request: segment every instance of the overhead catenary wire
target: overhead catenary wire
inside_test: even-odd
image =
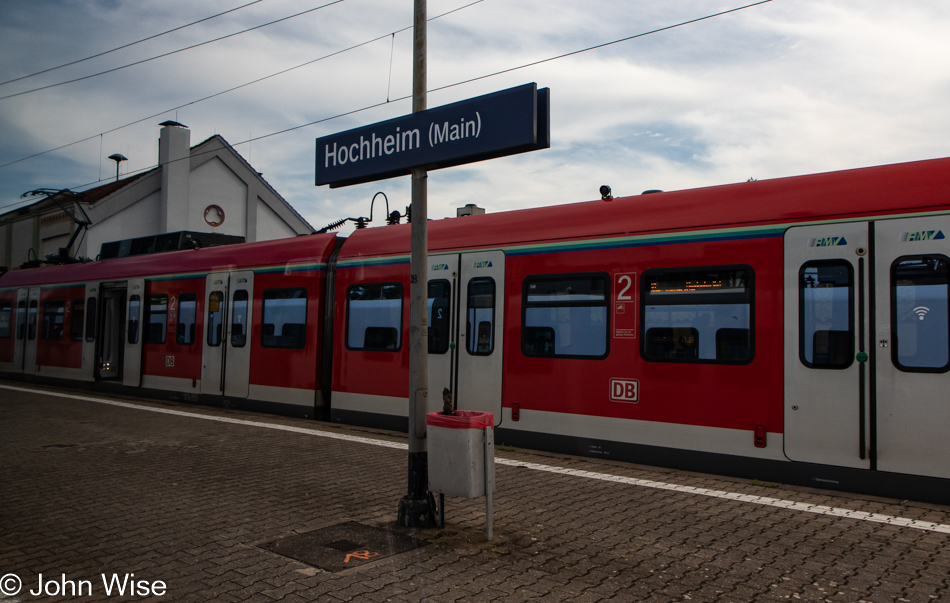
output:
[[[432,88],[427,92],[434,92],[441,91],[504,74],[596,50],[691,24],[693,24],[772,2],[774,0],[761,0],[756,2],[667,26],[580,49],[512,67],[449,84]],[[259,136],[231,144],[234,147],[269,138],[348,116],[360,113],[392,103],[412,99],[411,95],[407,95],[398,98],[372,104],[359,108]],[[131,175],[148,171],[154,169],[157,165],[130,172],[126,175]],[[79,189],[99,184],[100,180],[74,187]],[[390,33],[375,39],[387,38]],[[96,137],[91,135],[87,140]]]
[[[238,11],[263,1],[265,0],[254,0],[240,6],[161,32],[124,45],[79,59],[58,65],[2,82],[0,82],[0,86],[19,81],[66,67],[74,65],[128,48],[195,25]]]
[[[0,96],[0,100],[17,97],[48,89],[86,80],[110,73],[197,48],[263,28],[347,1],[345,0],[332,0],[331,2],[279,19],[237,32],[165,53],[92,74],[7,95]]]
[[[0,169],[72,146],[146,121],[186,107],[191,106],[264,81],[359,48],[389,37],[412,29],[411,25],[402,28],[311,60],[224,90],[153,114],[81,139],[0,164]],[[486,0],[475,0],[464,5],[432,17],[428,20],[430,21],[438,19],[485,1]],[[387,91],[387,103],[389,95]]]

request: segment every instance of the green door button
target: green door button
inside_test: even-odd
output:
[[[869,357],[867,353],[863,352],[859,352],[856,356],[856,360],[861,363],[863,363],[867,361]]]

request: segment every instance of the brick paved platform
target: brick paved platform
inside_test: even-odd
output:
[[[405,437],[399,434],[226,410],[45,389],[52,394],[21,392],[22,384],[0,381],[0,586],[0,602],[139,600],[168,601],[367,601],[371,602],[526,601],[928,601],[950,600],[950,507],[831,493],[610,462],[498,449],[493,541],[486,541],[484,499],[447,499],[445,530],[403,530],[393,525],[406,482]],[[280,539],[349,523],[426,543],[375,557],[367,549],[339,571],[328,571],[281,555],[265,546]],[[358,544],[359,534],[329,530],[326,544],[342,549]],[[35,595],[41,573],[47,593]],[[117,591],[128,573],[125,596]]]

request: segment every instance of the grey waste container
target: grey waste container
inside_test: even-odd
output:
[[[486,445],[486,428],[493,429],[493,413],[461,410],[452,415],[445,415],[441,413],[428,413],[427,418],[428,464],[429,488],[430,492],[460,497],[473,498],[484,496],[489,493],[486,489],[486,462],[493,478],[494,468],[493,445],[490,449],[491,459],[486,458]],[[494,479],[490,479],[490,489],[494,492]]]

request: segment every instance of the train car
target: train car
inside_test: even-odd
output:
[[[458,409],[491,411],[496,417],[496,442],[525,447],[777,481],[950,503],[950,284],[950,158],[837,172],[432,221],[429,226],[427,337],[430,411],[440,410],[449,396]],[[0,277],[0,372],[217,404],[236,404],[354,424],[407,429],[410,224],[358,230],[346,239],[330,234],[11,272]]]
[[[336,235],[314,235],[292,239],[190,250],[8,272],[0,280],[0,371],[13,375],[56,379],[140,392],[189,401],[242,402],[268,410],[312,417],[326,412],[323,364],[326,305],[327,266],[339,243]]]
[[[950,259],[950,159],[920,162],[599,201],[430,222],[428,292],[429,410],[441,410],[443,390],[452,392],[457,408],[495,412],[497,442],[541,449],[805,484],[950,502],[950,323],[948,319],[948,263]],[[409,225],[354,232],[339,253],[336,278],[332,416],[335,421],[405,428],[407,420]]]

